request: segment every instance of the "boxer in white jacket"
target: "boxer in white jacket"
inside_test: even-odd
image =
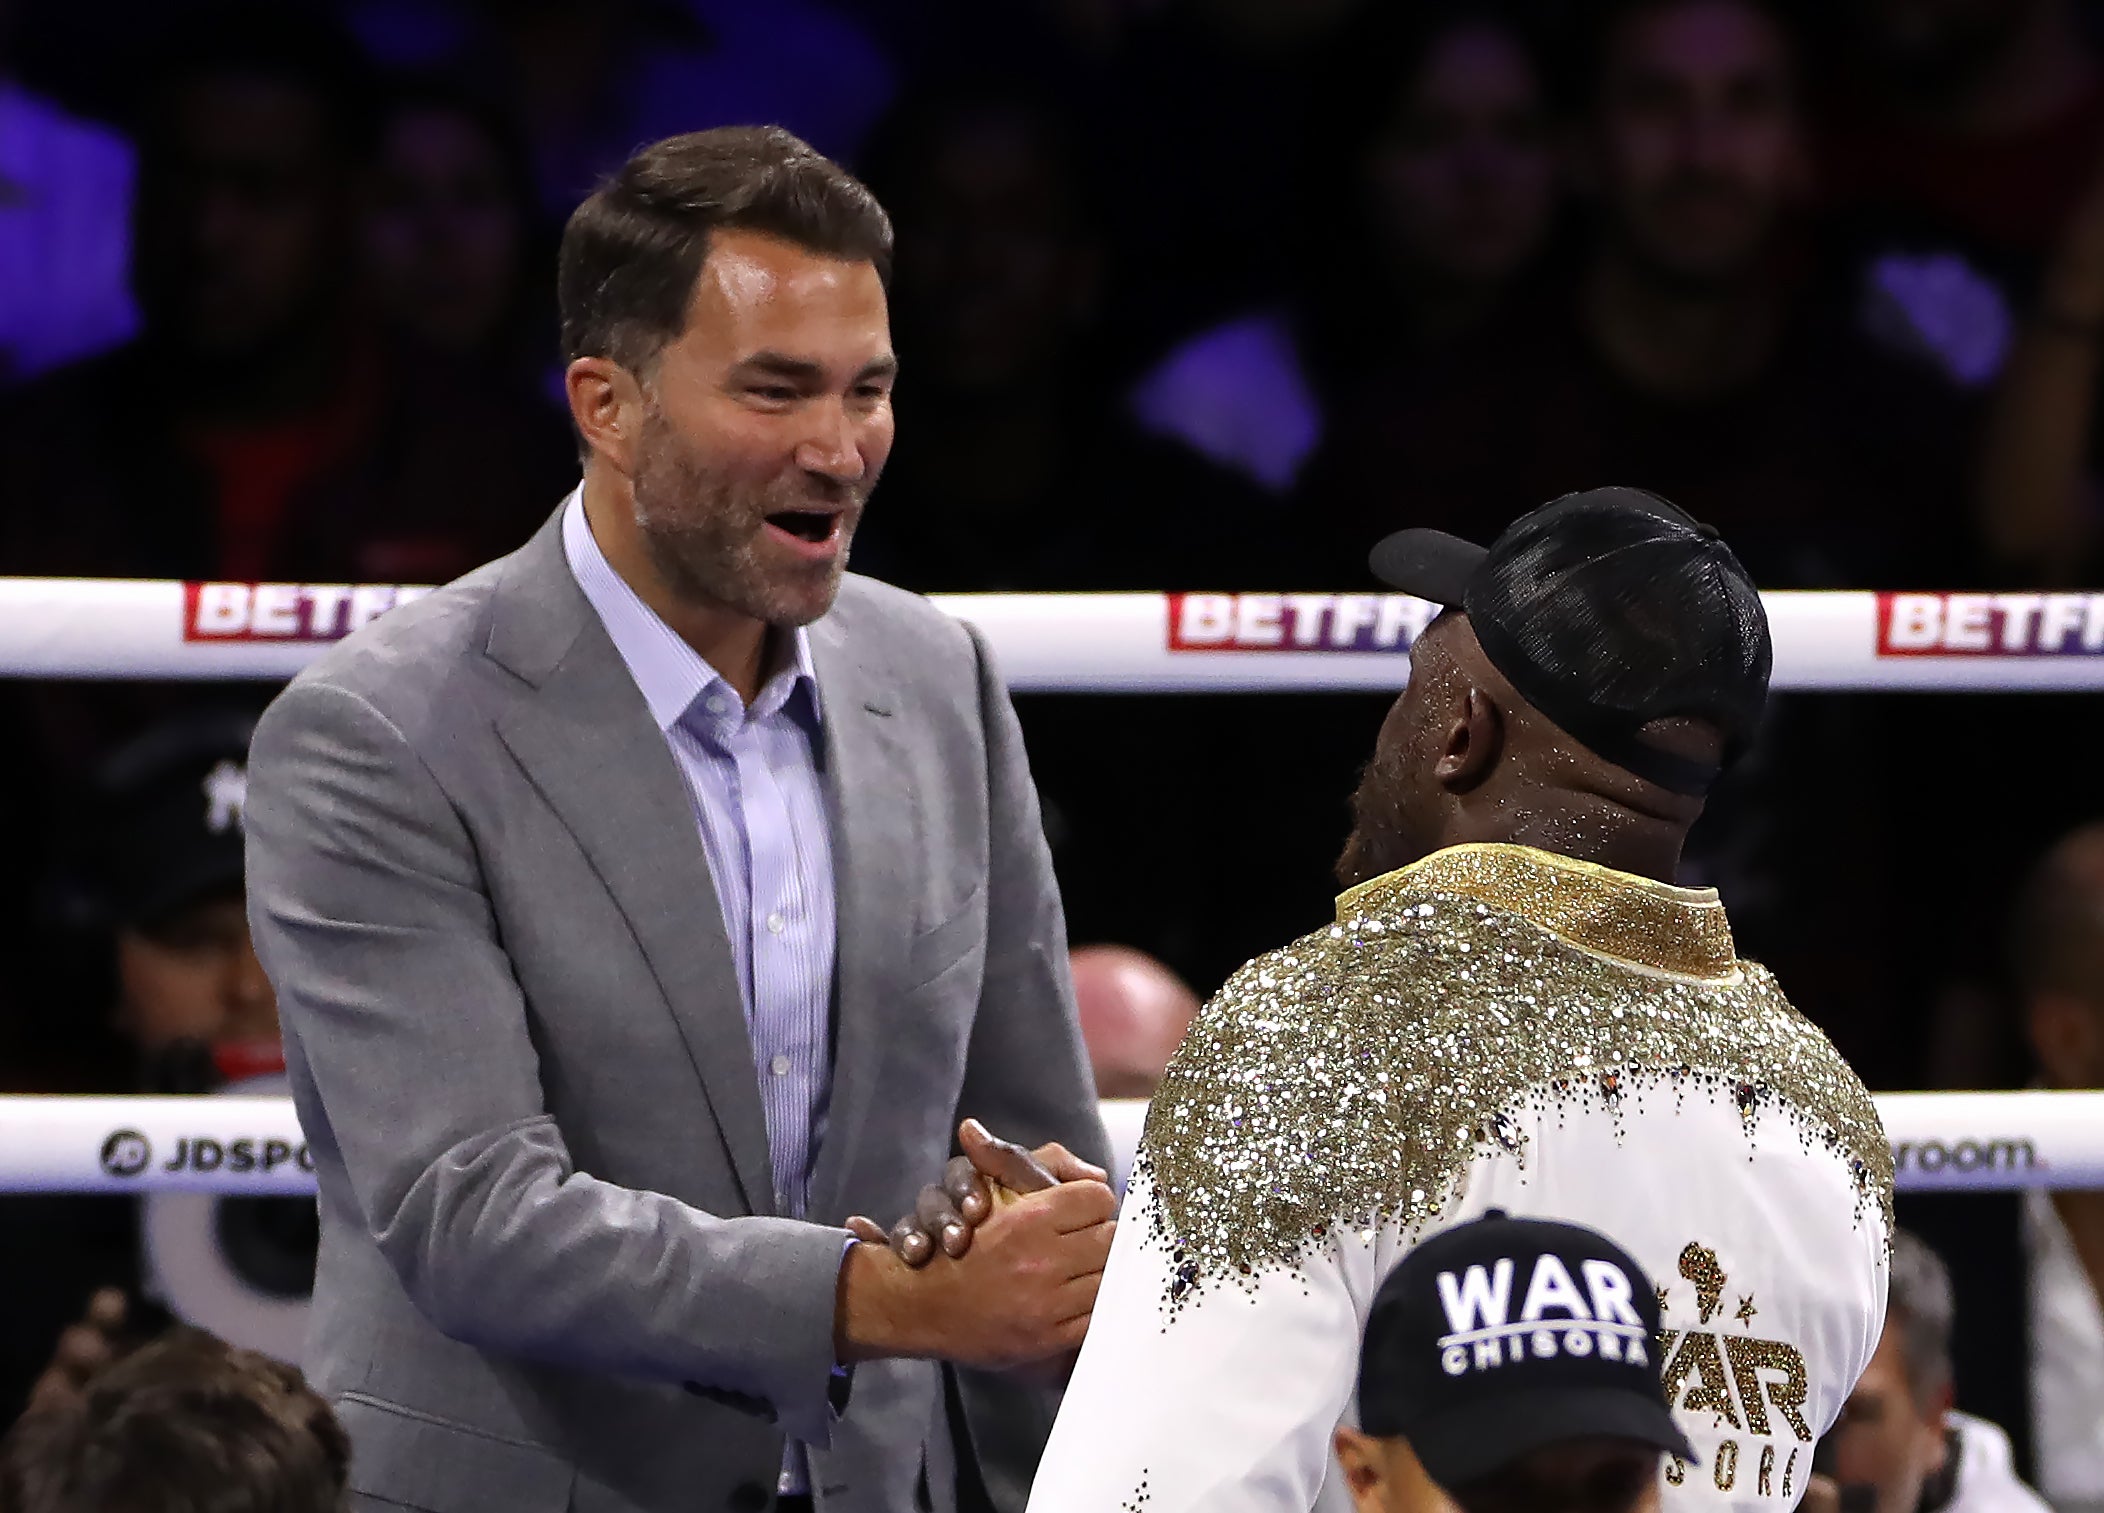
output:
[[[1683,841],[1710,784],[1754,734],[1772,660],[1760,597],[1729,548],[1664,501],[1632,489],[1603,489],[1558,500],[1521,519],[1488,550],[1422,530],[1388,538],[1373,554],[1383,579],[1449,606],[1421,640],[1357,797],[1335,922],[1242,968],[1201,1015],[1154,1102],[1096,1313],[1032,1493],[1032,1513],[1272,1513],[1343,1505],[1329,1453],[1334,1428],[1351,1414],[1356,1344],[1380,1281],[1416,1242],[1493,1208],[1584,1224],[1614,1235],[1658,1282],[1663,1385],[1697,1460],[1668,1457],[1661,1470],[1664,1507],[1790,1511],[1804,1492],[1814,1443],[1832,1424],[1877,1343],[1884,1313],[1892,1172],[1880,1121],[1862,1084],[1761,967],[1739,958],[1715,893],[1673,885]],[[1540,1348],[1585,1297],[1545,1298],[1489,1284],[1452,1299],[1454,1347],[1469,1364]]]

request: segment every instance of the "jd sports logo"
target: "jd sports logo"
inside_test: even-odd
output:
[[[159,1164],[159,1170],[168,1174],[224,1172],[237,1175],[268,1174],[290,1164],[309,1174],[315,1169],[309,1145],[277,1138],[256,1139],[244,1137],[226,1141],[200,1136],[179,1138],[169,1159]],[[153,1161],[151,1144],[143,1133],[129,1128],[112,1131],[101,1147],[100,1165],[106,1174],[120,1178],[138,1177]]]
[[[151,1162],[151,1145],[142,1133],[131,1129],[119,1129],[110,1134],[101,1147],[100,1164],[105,1173],[113,1177],[126,1178],[138,1176]]]
[[[296,1162],[300,1171],[313,1172],[314,1165],[309,1148],[304,1142],[297,1144],[278,1138],[262,1140],[240,1138],[225,1142],[208,1137],[185,1137],[178,1139],[174,1155],[159,1168],[168,1173],[225,1171],[236,1174],[256,1172],[269,1173],[286,1164]]]

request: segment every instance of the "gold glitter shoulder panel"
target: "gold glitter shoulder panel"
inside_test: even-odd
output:
[[[1736,1102],[1748,1125],[1764,1106],[1787,1110],[1804,1138],[1833,1150],[1851,1170],[1860,1202],[1891,1218],[1891,1156],[1870,1096],[1820,1032],[1788,1004],[1765,969],[1740,961],[1723,977],[1692,977],[1582,949],[1544,928],[1462,892],[1404,884],[1348,904],[1340,922],[1246,965],[1217,993],[1187,1037],[1149,1111],[1141,1154],[1155,1191],[1154,1224],[1174,1255],[1174,1292],[1293,1263],[1334,1228],[1416,1227],[1441,1212],[1479,1149],[1523,1150],[1510,1116],[1531,1093],[1618,1110],[1624,1094],[1653,1084]]]

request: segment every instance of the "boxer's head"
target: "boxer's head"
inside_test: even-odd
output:
[[[586,449],[586,479],[602,478],[622,507],[593,521],[609,558],[626,572],[643,571],[684,608],[727,611],[774,626],[804,625],[827,612],[837,591],[858,517],[891,449],[894,369],[885,292],[893,238],[887,215],[860,182],[779,128],[728,128],[678,136],[643,149],[571,217],[559,258],[559,297],[570,409]]]
[[[1520,519],[1488,550],[1428,530],[1399,532],[1376,548],[1373,568],[1392,585],[1448,606],[1413,647],[1409,682],[1387,717],[1353,803],[1355,826],[1337,870],[1347,887],[1406,865],[1443,846],[1506,840],[1668,877],[1711,783],[1750,742],[1764,703],[1772,656],[1759,596],[1726,546],[1666,502],[1634,489],[1601,489],[1558,499]]]

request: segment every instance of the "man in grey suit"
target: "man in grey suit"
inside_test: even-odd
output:
[[[586,452],[582,487],[525,548],[379,621],[320,659],[269,708],[253,741],[248,802],[249,897],[257,948],[279,994],[294,1093],[315,1157],[323,1222],[309,1367],[351,1432],[359,1506],[457,1513],[653,1513],[702,1509],[948,1510],[980,1497],[1017,1508],[1047,1426],[980,1410],[1015,1379],[948,1378],[942,1364],[1003,1369],[1063,1357],[1079,1346],[1109,1243],[1114,1203],[1095,1166],[1104,1149],[1072,1009],[1060,909],[1014,714],[977,634],[908,594],[844,574],[848,543],[892,441],[888,219],[861,185],[785,132],[740,128],[674,138],[643,150],[571,220],[559,267],[569,404]],[[1059,1184],[1000,1206],[963,1253],[902,1260],[849,1217],[909,1210],[966,1115],[1040,1148]]]

